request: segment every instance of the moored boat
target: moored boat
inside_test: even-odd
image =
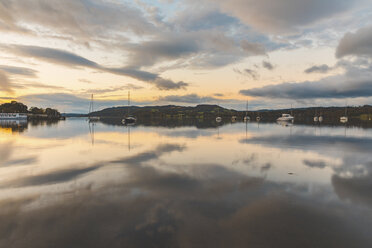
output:
[[[134,125],[136,123],[137,119],[136,117],[130,115],[130,91],[128,91],[128,109],[127,114],[122,120],[122,124],[125,125]]]
[[[0,120],[27,120],[28,116],[27,114],[21,113],[0,113]]]
[[[246,113],[243,119],[244,122],[246,122],[250,121],[250,116],[248,116],[248,101],[247,99],[246,108]]]
[[[341,117],[340,118],[340,122],[343,123],[347,123],[348,121],[347,111],[347,107],[345,107],[345,115]]]
[[[98,116],[92,116],[92,114],[94,111],[94,104],[93,93],[91,96],[91,100],[89,108],[88,119],[91,122],[99,121],[100,119],[100,117]]]
[[[288,114],[281,114],[283,115],[276,120],[279,121],[294,121],[294,117],[292,115]]]

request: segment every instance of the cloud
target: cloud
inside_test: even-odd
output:
[[[0,65],[0,70],[7,72],[9,74],[25,76],[30,77],[36,77],[36,75],[37,71],[29,68],[21,67],[12,66],[4,65]]]
[[[262,44],[250,42],[246,40],[241,41],[241,44],[240,44],[243,50],[244,51],[248,54],[253,55],[265,55],[266,53],[265,48]]]
[[[336,56],[337,58],[341,58],[345,56],[352,55],[357,56],[368,57],[372,58],[372,26],[362,28],[358,30],[354,33],[346,33],[342,39],[340,41],[336,50]]]
[[[13,87],[17,89],[34,88],[44,89],[59,90],[66,90],[66,88],[61,86],[50,85],[37,82],[23,81],[18,80],[16,85],[13,85]]]
[[[324,64],[322,65],[317,66],[317,65],[307,68],[304,72],[309,74],[310,73],[326,73],[333,69],[334,68],[327,66],[329,65]]]
[[[0,71],[0,92],[3,91],[9,93],[13,93],[12,86],[13,88],[13,86],[10,81],[7,75],[7,74],[2,71]]]
[[[257,71],[252,69],[247,68],[242,70],[235,68],[233,68],[233,71],[239,74],[244,76],[248,76],[254,80],[258,80],[259,79],[259,75]]]
[[[189,4],[185,6],[185,8],[175,14],[170,20],[170,22],[175,24],[178,27],[186,30],[193,31],[217,29],[228,29],[232,27],[236,27],[239,23],[239,20],[220,11],[216,7],[209,4],[204,4],[201,2],[194,4]]]
[[[133,90],[142,89],[143,87],[132,84],[128,84],[121,86],[117,86],[105,88],[103,88],[87,89],[80,92],[83,94],[103,94],[107,93],[120,91],[124,90],[135,89]]]
[[[295,83],[287,82],[274,85],[268,85],[263,87],[243,90],[239,91],[243,95],[250,96],[274,98],[289,99],[300,99],[333,98],[335,99],[340,98],[349,98],[368,97],[372,96],[372,75],[371,64],[367,61],[356,60],[351,62],[343,61],[338,61],[340,62],[336,65],[345,69],[345,73],[339,75],[326,77],[316,81],[308,81]]]
[[[128,46],[127,48],[130,54],[128,60],[130,61],[131,67],[137,67],[153,65],[158,62],[173,60],[177,59],[197,53],[201,49],[196,39],[193,37],[192,39],[190,35],[168,35],[165,39],[159,40],[152,40],[140,43],[136,45]]]
[[[15,0],[10,3],[4,1],[0,2],[0,29],[4,32],[17,32],[37,35],[38,29],[45,34],[50,33],[55,37],[60,37],[63,39],[71,39],[83,44],[89,45],[90,42],[102,42],[114,37],[123,39],[124,34],[133,33],[137,35],[150,34],[154,31],[154,25],[147,21],[142,12],[128,4],[120,3],[116,1],[90,0],[68,0],[61,2],[57,0],[33,0],[25,2],[21,0]]]
[[[67,51],[58,49],[35,46],[30,46],[13,45],[9,46],[3,46],[7,51],[12,52],[17,55],[26,56],[42,60],[51,63],[63,65],[69,67],[81,67],[90,68],[115,74],[131,77],[151,84],[155,86],[161,90],[173,90],[184,89],[189,85],[186,83],[181,81],[179,82],[174,82],[171,80],[162,78],[157,74],[140,70],[130,67],[115,68],[105,67],[98,64],[90,60],[83,57]]]
[[[161,78],[158,74],[140,70],[133,68],[124,67],[122,68],[105,68],[104,70],[112,73],[120,75],[127,76],[155,85],[158,89],[163,90],[172,90],[185,89],[189,84],[182,81],[177,82],[173,82],[172,80]]]
[[[349,11],[361,1],[338,0],[314,0],[310,1],[306,0],[280,0],[276,1],[266,0],[257,1],[253,0],[234,0],[230,1],[216,0],[208,0],[208,2],[214,2],[219,6],[221,11],[236,17],[247,25],[254,27],[257,30],[272,33],[294,32],[298,30],[299,28],[308,26],[322,20],[334,17],[344,12]]]
[[[204,96],[200,96],[196,94],[189,94],[185,95],[170,95],[161,97],[160,96],[158,100],[161,101],[171,102],[180,103],[192,103],[196,104],[199,103],[216,102],[220,100],[220,99],[212,97]]]
[[[213,68],[222,67],[239,61],[247,57],[265,55],[266,53],[264,45],[256,42],[251,42],[245,39],[241,40],[235,38],[220,30],[190,31],[181,32],[176,30],[172,32],[161,33],[152,40],[124,46],[124,48],[129,54],[128,60],[130,64],[126,67],[140,68],[146,66],[152,66],[162,62],[175,63],[168,66],[171,68],[178,67],[199,68]]]
[[[98,64],[92,61],[80,56],[63,50],[52,48],[33,46],[14,45],[10,46],[3,47],[8,51],[15,53],[13,54],[40,59],[52,63],[64,65],[70,67],[77,66],[82,67],[86,67],[98,69],[101,67]]]
[[[270,71],[274,69],[276,67],[274,65],[267,61],[263,61],[262,64],[262,66],[268,70],[270,70]]]
[[[260,88],[256,88],[245,90],[241,90],[240,92],[242,95],[259,97],[278,98],[303,99],[324,98],[345,98],[368,97],[372,96],[372,80],[368,81],[346,82],[333,82],[311,81],[304,82],[298,83],[283,83],[276,85],[271,85]]]

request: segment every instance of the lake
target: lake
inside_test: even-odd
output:
[[[130,127],[100,123],[89,123],[83,118],[73,118],[55,123],[33,123],[14,125],[9,123],[0,127],[0,247],[56,248],[77,247],[297,247],[372,247],[372,129],[339,126],[285,125],[274,123],[230,123],[220,126],[163,126],[139,125]]]

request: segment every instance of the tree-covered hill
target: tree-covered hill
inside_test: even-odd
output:
[[[347,107],[317,107],[290,109],[271,110],[249,111],[248,114],[253,122],[258,116],[262,122],[270,122],[274,121],[284,113],[290,113],[295,117],[295,121],[299,123],[313,123],[314,116],[322,116],[325,123],[338,123],[341,116],[347,115],[350,121],[361,121],[368,122],[372,121],[372,106],[366,105],[365,106]],[[229,119],[233,116],[237,116],[237,121],[242,121],[247,112],[243,111],[239,111],[231,109],[227,109],[216,105],[198,105],[194,107],[189,107],[170,105],[164,106],[148,106],[142,107],[134,106],[130,107],[129,111],[130,115],[136,116],[139,119],[145,120],[146,119],[206,119],[204,120],[214,119],[218,116],[222,117],[225,120]],[[102,118],[122,118],[128,115],[128,107],[114,107],[112,108],[108,108],[89,114],[92,116],[99,116]]]
[[[0,105],[0,113],[22,113],[29,114],[30,119],[31,118],[47,118],[52,119],[50,118],[56,119],[60,119],[61,115],[59,111],[55,109],[49,108],[44,109],[42,108],[34,107],[28,108],[28,106],[22,103],[16,101],[12,101],[9,103],[5,103]]]

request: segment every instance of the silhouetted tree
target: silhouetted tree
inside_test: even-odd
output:
[[[20,103],[16,101],[13,101],[9,103],[5,103],[1,105],[0,106],[0,112],[3,113],[27,113],[28,111],[27,112],[28,107],[22,103]]]

